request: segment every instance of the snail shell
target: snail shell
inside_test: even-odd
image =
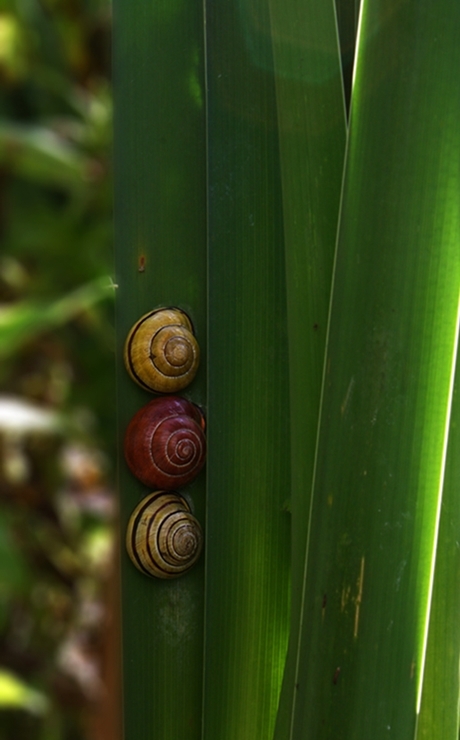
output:
[[[206,451],[205,420],[201,411],[196,405],[181,397],[169,396],[156,398],[138,411],[131,420],[126,430],[124,446],[125,458],[132,473],[148,487],[172,490],[188,484],[201,470],[205,462]]]
[[[147,390],[162,393],[173,393],[181,390],[191,383],[198,369],[200,352],[190,319],[183,311],[177,308],[163,308],[149,312],[139,319],[130,331],[125,344],[124,357],[126,367],[133,380]]]
[[[126,545],[128,553],[133,563],[143,573],[161,578],[174,578],[188,571],[198,559],[202,548],[203,540],[202,530],[198,521],[192,514],[188,502],[179,493],[156,491],[142,500],[129,519],[126,536]]]

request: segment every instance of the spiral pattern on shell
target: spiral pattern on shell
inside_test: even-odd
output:
[[[190,506],[184,497],[177,493],[157,491],[144,498],[134,511],[129,520],[126,536],[126,548],[133,563],[143,573],[161,578],[174,578],[188,571],[198,559],[202,548],[203,540],[202,530],[198,521],[191,513]]]
[[[125,458],[132,473],[148,487],[170,490],[180,488],[193,480],[203,467],[206,455],[205,422],[204,415],[196,405],[181,397],[170,396],[162,398],[156,398],[137,412],[131,420],[126,431],[124,446]]]
[[[173,393],[181,390],[191,383],[198,369],[200,353],[198,344],[194,335],[192,322],[183,310],[176,308],[165,308],[152,311],[141,317],[132,328],[128,335],[125,345],[124,354],[125,365],[132,379],[147,390],[162,393]]]

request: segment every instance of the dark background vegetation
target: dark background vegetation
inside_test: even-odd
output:
[[[0,635],[0,740],[69,740],[117,737],[117,634],[114,530],[116,503],[113,489],[115,420],[112,304],[114,289],[110,284],[112,243],[110,51],[110,6],[107,0],[0,0]]]

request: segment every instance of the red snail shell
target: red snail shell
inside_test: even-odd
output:
[[[133,474],[148,487],[170,490],[182,487],[194,479],[204,465],[206,452],[206,442],[204,433],[205,421],[202,412],[196,405],[181,397],[170,396],[162,398],[156,398],[137,412],[131,420],[126,431],[124,449],[126,461]]]
[[[145,574],[162,578],[174,578],[188,571],[197,560],[201,552],[203,541],[202,531],[199,523],[191,513],[190,507],[186,499],[176,492],[156,491],[141,501],[132,514],[128,524],[126,536],[126,547],[131,560],[138,569]]]

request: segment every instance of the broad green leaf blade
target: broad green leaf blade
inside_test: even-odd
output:
[[[206,574],[206,623],[204,709],[204,739],[209,740],[268,740],[272,737],[287,644],[289,624],[289,429],[289,406],[283,232],[276,107],[268,8],[265,0],[246,2],[220,0],[206,4],[209,175],[209,325],[208,458]]]
[[[205,119],[203,101],[203,20],[201,4],[188,0],[148,3],[117,0],[115,7],[115,171],[116,261],[118,345],[118,391],[120,442],[132,414],[153,398],[134,384],[123,368],[122,347],[128,331],[140,316],[155,307],[176,305],[190,312],[203,355],[197,378],[183,395],[204,406],[206,399],[206,250]],[[132,566],[123,548],[122,579],[125,740],[176,740],[181,737],[194,740],[201,737],[203,625],[203,560],[184,577],[165,582],[145,577]],[[122,539],[129,516],[139,500],[150,492],[129,473],[122,458],[119,473]],[[182,493],[190,496],[197,518],[204,524],[204,474]]]
[[[433,558],[436,538],[455,345],[460,278],[458,193],[460,134],[460,78],[451,71],[459,68],[460,54],[456,33],[460,20],[460,6],[455,1],[398,4],[390,9],[373,0],[365,0],[353,96],[350,134],[327,353],[313,499],[311,534],[307,554],[302,631],[291,735],[293,739],[346,737],[355,740],[413,737],[423,666]]]
[[[297,657],[304,564],[311,500],[311,489],[332,270],[344,160],[346,127],[341,70],[333,4],[309,2],[269,0],[274,62],[281,174],[286,274],[290,409],[291,467],[291,491],[290,502],[292,541],[291,574],[291,620],[289,649],[277,722],[276,737],[285,738],[290,723],[291,703]]]
[[[460,549],[458,545],[458,534],[460,530],[460,508],[458,504],[458,482],[460,478],[460,364],[457,357],[457,365],[443,493],[433,592],[420,716],[417,728],[417,740],[459,740],[459,711],[458,702],[460,691],[459,679],[460,645],[459,617],[460,611]]]

